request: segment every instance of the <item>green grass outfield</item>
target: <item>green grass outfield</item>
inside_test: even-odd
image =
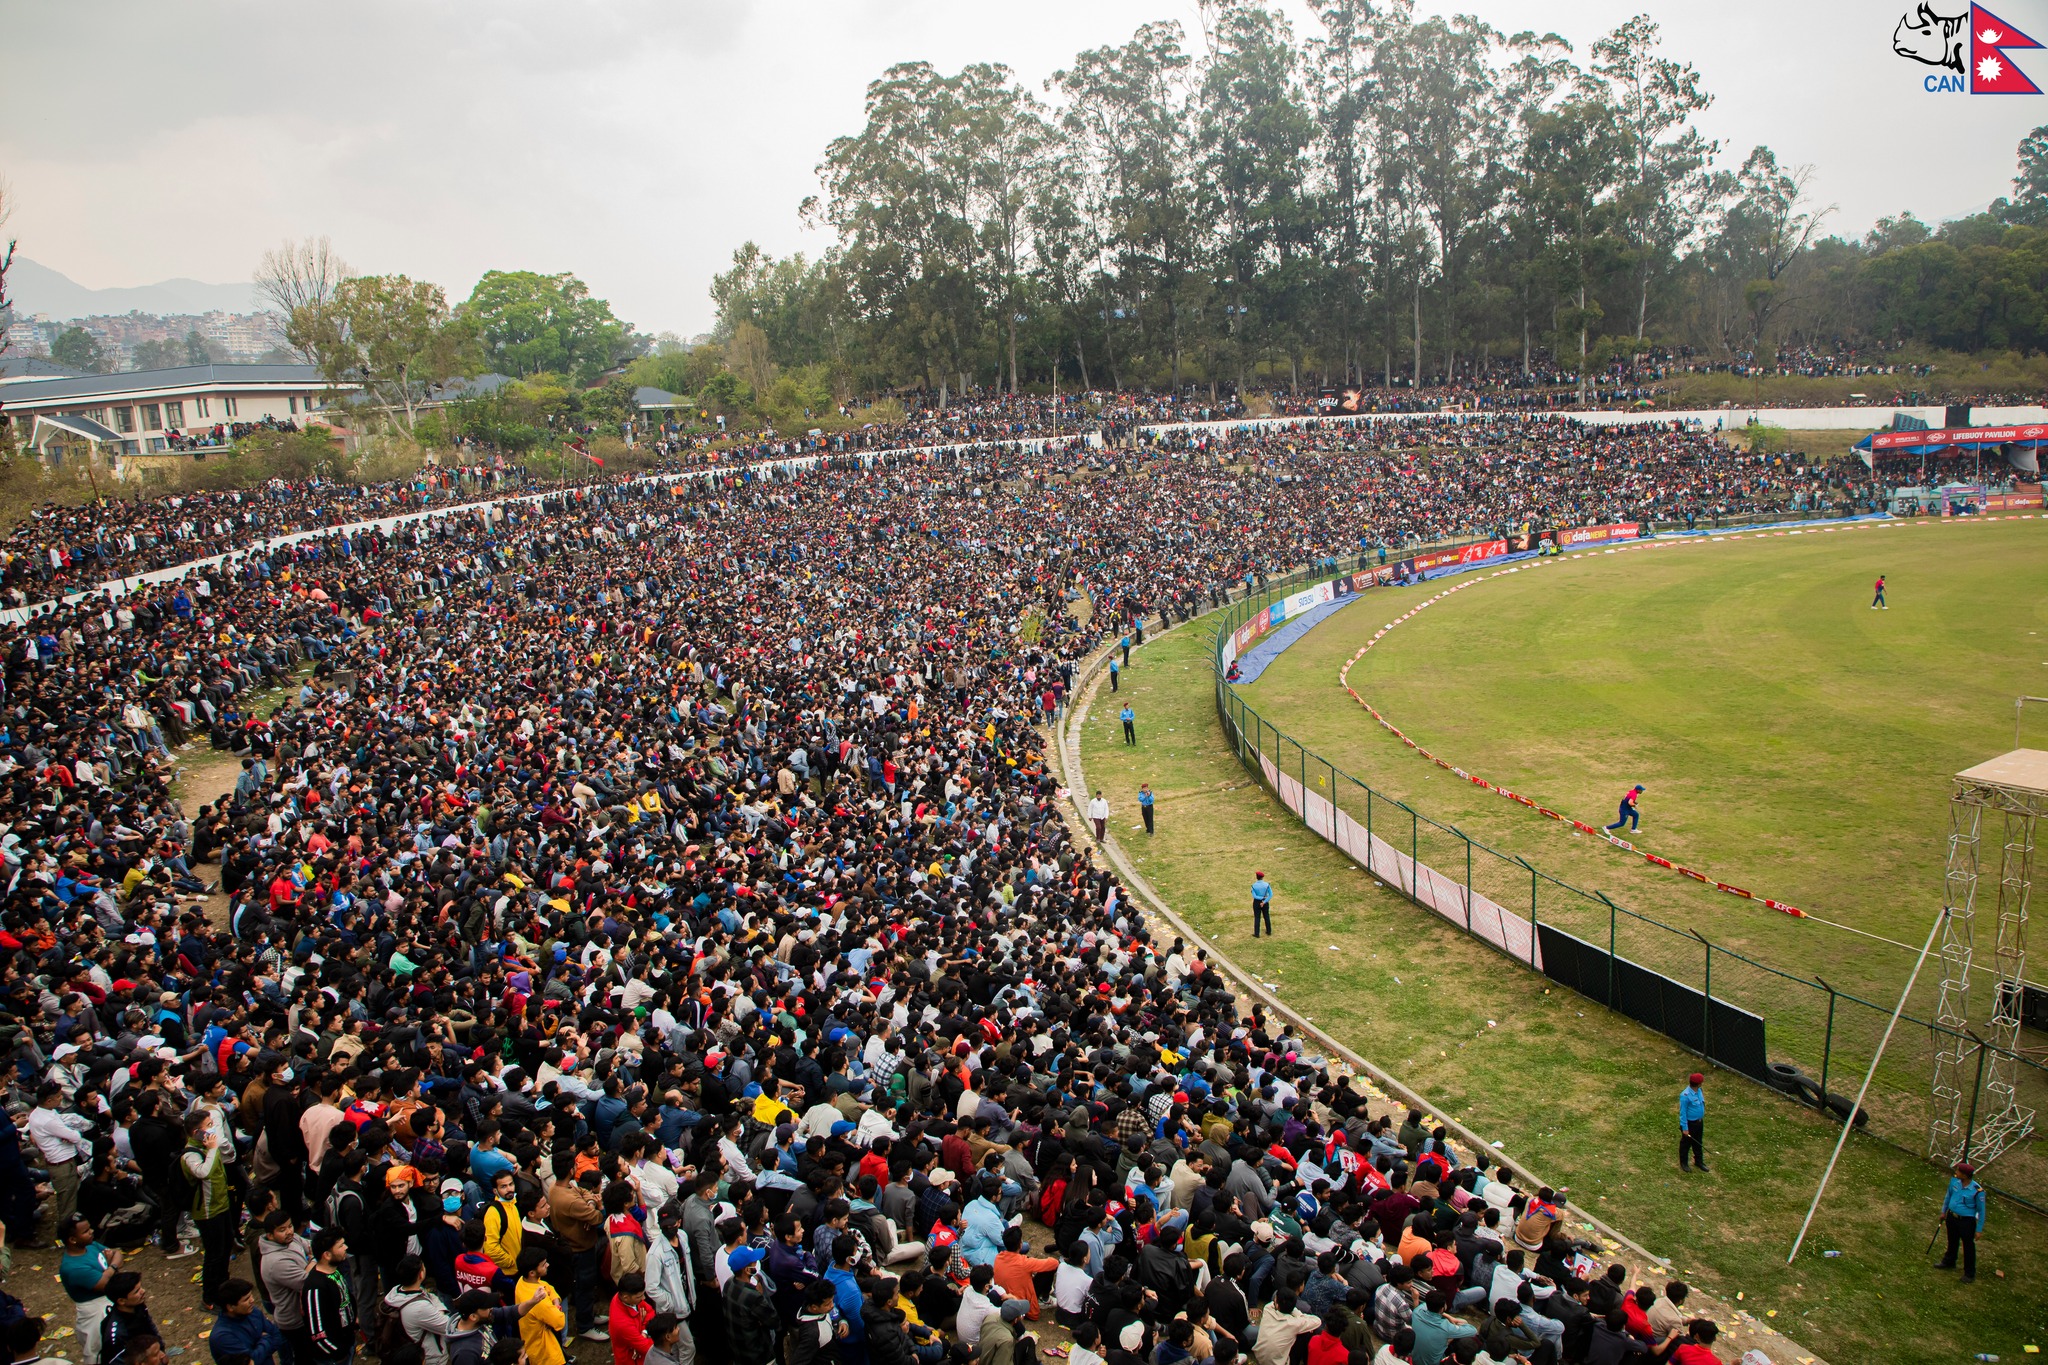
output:
[[[2012,747],[2015,697],[2048,688],[2048,519],[1943,524],[1930,520],[1887,528],[1684,542],[1607,554],[1589,552],[1477,582],[1394,629],[1351,669],[1351,685],[1414,740],[1456,765],[1585,822],[1605,825],[1629,784],[1645,784],[1638,847],[1911,949],[1793,918],[1679,877],[1466,782],[1417,757],[1348,698],[1336,680],[1341,664],[1382,625],[1443,582],[1342,609],[1280,657],[1244,695],[1269,721],[1360,780],[1558,878],[1797,974],[1824,972],[1835,985],[1891,1006],[1940,905],[1951,775]],[[2034,745],[2048,748],[2048,705],[2029,715]],[[1891,610],[1871,611],[1871,583],[1887,574]]]
[[[1574,1199],[1673,1263],[1676,1272],[1723,1294],[1833,1361],[1941,1362],[1988,1350],[2016,1360],[2024,1343],[2048,1344],[2048,1306],[2038,1288],[2048,1274],[2048,1241],[2040,1221],[1995,1205],[1977,1284],[1966,1288],[1930,1270],[1919,1254],[1933,1226],[1943,1180],[1932,1168],[1874,1140],[1852,1139],[1801,1262],[1782,1264],[1837,1130],[1816,1115],[1722,1072],[1711,1083],[1707,1142],[1716,1173],[1682,1178],[1675,1168],[1675,1095],[1696,1060],[1664,1038],[1543,980],[1391,893],[1306,830],[1246,774],[1220,736],[1209,666],[1211,641],[1200,622],[1136,650],[1121,696],[1137,709],[1140,745],[1127,749],[1105,691],[1081,729],[1085,773],[1113,802],[1112,832],[1173,907],[1300,1010],[1476,1129],[1502,1140],[1504,1160],[1525,1161],[1572,1189]],[[1250,941],[1247,902],[1252,870],[1262,868],[1277,887],[1279,939]],[[1159,790],[1159,835],[1149,841],[1136,827],[1135,789],[1142,780]],[[1328,690],[1356,722],[1371,723],[1332,683]]]

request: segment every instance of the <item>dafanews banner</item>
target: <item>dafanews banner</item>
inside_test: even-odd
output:
[[[1608,543],[1636,539],[1640,534],[1640,523],[1624,523],[1573,528],[1557,531],[1557,543],[1560,549],[1567,549],[1578,546]]]

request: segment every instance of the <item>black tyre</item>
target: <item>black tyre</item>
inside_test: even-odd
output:
[[[1826,1096],[1826,1107],[1836,1118],[1847,1118],[1852,1108],[1852,1102],[1848,1097],[1831,1093]],[[1867,1109],[1857,1107],[1854,1112],[1853,1125],[1859,1128],[1867,1124],[1869,1116]]]
[[[1769,1062],[1767,1066],[1767,1080],[1772,1087],[1784,1093],[1793,1094],[1799,1093],[1799,1084],[1804,1078],[1800,1068],[1792,1064],[1781,1062]]]
[[[1796,1080],[1794,1092],[1801,1101],[1817,1108],[1823,1107],[1823,1098],[1819,1084],[1811,1078],[1801,1075]]]

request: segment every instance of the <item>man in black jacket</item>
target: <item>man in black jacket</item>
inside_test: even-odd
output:
[[[288,1057],[272,1055],[265,1058],[268,1081],[262,1104],[263,1131],[270,1158],[280,1168],[273,1182],[285,1211],[297,1219],[303,1215],[302,1203],[305,1173],[309,1157],[300,1122],[305,1106],[293,1081]]]
[[[1192,1293],[1193,1270],[1181,1248],[1179,1228],[1169,1228],[1161,1231],[1154,1241],[1141,1249],[1137,1264],[1137,1275],[1140,1285],[1155,1294],[1159,1316],[1168,1320],[1185,1310]]]
[[[723,1292],[729,1348],[733,1365],[772,1365],[776,1359],[780,1324],[773,1304],[758,1278],[759,1250],[743,1247],[731,1255],[728,1263],[733,1275]]]
[[[314,1361],[347,1361],[352,1357],[357,1331],[357,1309],[345,1269],[348,1256],[348,1240],[338,1228],[325,1228],[311,1240],[312,1261],[302,1289],[307,1331]]]
[[[173,1167],[184,1145],[184,1133],[181,1125],[161,1113],[162,1095],[155,1091],[145,1091],[135,1099],[137,1117],[130,1129],[131,1146],[147,1187],[158,1192],[177,1190],[180,1186],[172,1181]],[[177,1236],[178,1219],[185,1210],[185,1201],[160,1195],[157,1201],[160,1209],[158,1245],[168,1259],[193,1254],[182,1248]]]
[[[143,1339],[160,1339],[161,1335],[147,1305],[147,1291],[143,1288],[140,1274],[130,1271],[118,1271],[108,1281],[104,1292],[112,1305],[100,1324],[99,1359],[102,1365],[138,1365],[133,1358],[135,1343]]]

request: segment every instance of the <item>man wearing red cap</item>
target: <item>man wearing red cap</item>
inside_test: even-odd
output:
[[[1974,1181],[1974,1165],[1966,1161],[1957,1165],[1945,1198],[1943,1212],[1947,1236],[1947,1251],[1938,1268],[1947,1270],[1956,1268],[1958,1249],[1962,1252],[1963,1282],[1974,1281],[1976,1264],[1975,1241],[1983,1225],[1986,1209],[1985,1190]]]
[[[1709,1172],[1704,1160],[1703,1131],[1705,1104],[1702,1087],[1704,1075],[1696,1072],[1691,1074],[1679,1098],[1679,1114],[1681,1133],[1677,1158],[1682,1171],[1688,1170],[1688,1156],[1690,1155],[1702,1173]]]

